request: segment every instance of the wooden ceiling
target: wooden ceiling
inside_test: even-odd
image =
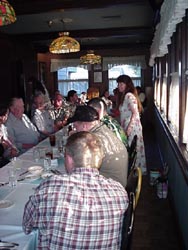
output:
[[[57,38],[60,31],[69,31],[71,37],[73,37],[79,41],[83,50],[113,49],[117,47],[120,48],[139,46],[149,48],[152,42],[155,26],[159,19],[159,11],[163,0],[107,0],[109,1],[103,0],[98,1],[94,0],[34,0],[8,0],[15,10],[17,17],[17,21],[13,24],[0,27],[0,32],[4,33],[19,39],[30,41],[38,52],[47,52],[49,45],[53,39]]]

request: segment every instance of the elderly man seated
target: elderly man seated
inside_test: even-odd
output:
[[[35,126],[30,120],[24,112],[24,103],[22,99],[23,98],[16,98],[16,97],[11,100],[9,109],[10,111],[8,118],[6,122],[7,129],[11,140],[16,147],[19,151],[21,153],[25,152],[28,149],[32,147],[38,143],[40,135]]]
[[[73,123],[74,127],[77,131],[89,131],[94,133],[99,136],[102,142],[104,148],[105,156],[102,163],[100,170],[99,170],[101,174],[108,178],[111,178],[121,183],[125,187],[127,182],[128,160],[128,155],[127,150],[123,143],[117,137],[106,125],[100,122],[98,113],[93,107],[87,106],[78,106],[73,117],[67,120],[69,123]]]
[[[33,97],[34,106],[35,108],[34,113],[31,119],[33,123],[37,128],[42,138],[44,138],[55,132],[54,120],[52,118],[49,111],[45,107],[44,95],[40,93]]]
[[[31,196],[25,207],[23,218],[23,229],[27,235],[35,228],[39,228],[38,249],[101,249],[116,250],[120,249],[122,224],[123,220],[123,216],[128,206],[128,198],[125,189],[117,182],[111,179],[107,179],[98,173],[103,157],[103,147],[100,140],[95,134],[84,131],[72,134],[68,139],[65,152],[65,165],[69,175],[58,176],[56,175],[42,182],[36,189],[34,195]]]

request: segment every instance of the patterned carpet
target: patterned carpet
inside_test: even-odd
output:
[[[149,183],[149,173],[148,176],[143,176],[142,188],[140,197],[136,211],[135,221],[133,234],[132,245],[132,250],[182,250],[181,243],[179,242],[177,229],[175,224],[175,220],[173,217],[173,213],[168,197],[165,199],[159,199],[156,190],[156,186],[151,186]],[[162,168],[163,165],[160,156],[159,150],[157,146],[154,130],[151,125],[144,128],[144,138],[148,173],[151,168],[154,169]]]

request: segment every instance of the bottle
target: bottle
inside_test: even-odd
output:
[[[71,123],[68,127],[68,137],[70,135],[72,130],[73,130],[72,125]]]

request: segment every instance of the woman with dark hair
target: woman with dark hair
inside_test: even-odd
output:
[[[146,173],[146,166],[145,151],[144,144],[143,140],[142,127],[140,119],[140,113],[142,110],[142,106],[137,94],[136,88],[135,88],[131,78],[127,75],[120,75],[117,79],[118,87],[120,94],[118,102],[118,105],[120,113],[120,122],[128,138],[128,142],[129,146],[130,146],[133,139],[134,135],[137,135],[137,156],[136,165],[141,167],[143,173]]]

